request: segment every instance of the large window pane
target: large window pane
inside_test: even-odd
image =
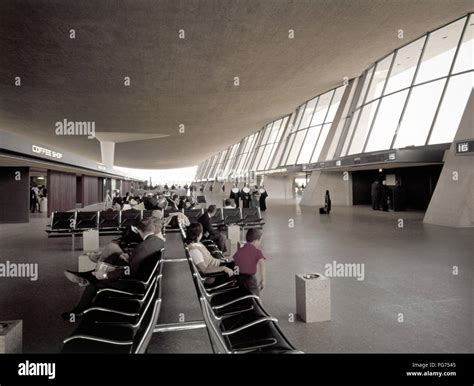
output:
[[[272,123],[271,123],[267,125],[263,132],[264,132],[262,142],[261,141],[260,145],[264,145],[268,143],[268,141],[271,131],[272,127]]]
[[[305,103],[298,108],[298,113],[292,127],[292,132],[297,130],[299,126],[299,124],[302,118],[303,114],[305,110]]]
[[[420,146],[425,144],[429,130],[431,126],[435,112],[439,103],[440,96],[446,80],[441,80],[416,87],[412,90],[405,113],[398,132],[394,148],[401,148],[409,146]]]
[[[389,56],[378,63],[377,64],[373,77],[366,99],[366,103],[370,101],[380,97],[382,94],[383,89],[393,57],[393,54],[389,55]]]
[[[268,161],[269,156],[271,151],[272,145],[266,145],[262,154],[262,157],[259,164],[257,168],[257,170],[265,170],[266,165]]]
[[[333,121],[338,109],[343,95],[346,88],[346,86],[343,86],[336,89],[335,94],[332,100],[330,108],[326,118],[326,122],[331,122]]]
[[[287,161],[290,153],[291,151],[292,145],[294,141],[296,135],[297,134],[293,133],[289,135],[288,142],[285,149],[284,154],[281,161],[281,165],[283,166],[287,165]]]
[[[300,131],[299,131],[295,134],[296,136],[290,153],[288,159],[286,163],[286,165],[293,165],[295,164],[305,136],[306,132],[306,130],[302,130]]]
[[[308,133],[304,141],[301,151],[300,155],[297,161],[297,164],[302,164],[309,163],[310,159],[316,143],[320,129],[320,126],[315,126],[308,129]]]
[[[326,123],[328,124],[323,125],[321,132],[319,136],[317,144],[310,162],[313,163],[318,161],[320,154],[322,150],[331,126],[331,123]]]
[[[370,127],[379,101],[376,101],[369,104],[364,107],[355,132],[348,154],[356,154],[361,153]]]
[[[333,93],[333,91],[331,91],[320,96],[318,104],[317,104],[315,113],[311,122],[311,126],[319,125],[323,123],[326,117]]]
[[[381,104],[375,120],[365,152],[384,150],[389,149],[391,145],[406,99],[408,93],[408,89],[386,97],[381,100]]]
[[[385,91],[385,95],[408,87],[411,85],[418,61],[426,38],[423,37],[398,50],[395,59],[389,79]]]
[[[462,43],[459,50],[453,72],[454,73],[470,70],[474,69],[474,14],[471,14],[468,24],[465,31]]]
[[[361,94],[360,92],[359,98],[357,102],[357,107],[361,106],[364,102],[364,99],[371,80],[374,69],[374,67],[373,67],[368,71],[363,84]]]
[[[457,45],[464,25],[465,19],[462,19],[450,24],[445,27],[430,34],[428,40],[416,80],[417,84],[447,75],[451,66]]]
[[[280,119],[273,124],[270,136],[268,142],[269,143],[273,143],[276,141],[279,130],[282,120]]]
[[[471,72],[453,77],[450,80],[439,111],[431,136],[429,140],[429,144],[447,143],[453,141],[455,135],[464,112],[469,97],[474,85],[474,73]]]
[[[345,156],[347,153],[348,148],[354,131],[354,128],[357,122],[357,120],[361,110],[359,108],[353,115],[351,120],[349,129],[346,136],[343,148],[341,152],[341,156]]]
[[[318,100],[318,98],[316,97],[309,101],[306,106],[302,121],[301,122],[298,128],[299,131],[299,129],[303,129],[308,127],[314,112],[315,106]]]
[[[260,160],[264,150],[264,148],[262,145],[258,150],[256,157],[250,170],[257,170],[257,168],[259,164]]]

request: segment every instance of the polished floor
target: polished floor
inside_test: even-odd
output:
[[[269,200],[262,248],[267,258],[267,288],[261,293],[265,308],[278,319],[282,330],[298,349],[308,352],[472,352],[473,348],[473,264],[474,230],[449,228],[422,224],[422,212],[385,213],[372,211],[369,207],[335,207],[329,216],[320,216],[316,208],[300,207],[295,200]],[[60,352],[62,339],[74,330],[74,325],[61,319],[61,312],[71,309],[80,297],[81,289],[66,280],[62,271],[77,268],[78,250],[72,251],[71,238],[48,239],[44,231],[47,220],[42,216],[32,216],[30,224],[0,225],[0,262],[39,263],[39,281],[31,281],[26,278],[0,278],[0,320],[24,319],[24,352]],[[332,321],[306,324],[296,317],[295,273],[325,272],[325,264],[335,262],[364,264],[365,278],[359,281],[352,277],[331,277]],[[163,303],[159,323],[199,320],[201,316],[188,266],[184,263],[170,263],[165,266],[163,284]],[[205,329],[154,335],[149,348],[152,353],[212,352]],[[166,255],[170,259],[184,257],[179,235],[169,234]],[[101,237],[101,245],[109,241],[112,237]],[[458,267],[458,274],[453,276],[453,266]],[[398,226],[403,218],[403,229]]]

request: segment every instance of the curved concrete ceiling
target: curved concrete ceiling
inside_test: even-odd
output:
[[[55,123],[66,119],[70,121],[94,121],[97,132],[159,134],[169,136],[116,144],[115,165],[139,168],[169,168],[191,166],[258,129],[265,123],[291,111],[306,99],[340,84],[343,78],[356,76],[371,63],[399,46],[472,10],[472,0],[331,0],[198,0],[119,0],[43,1],[3,0],[0,5],[0,129],[25,134],[44,143],[100,160],[99,142],[86,136],[55,135]],[[21,77],[21,87],[14,86],[16,76]],[[288,29],[294,29],[294,39],[288,39]],[[179,29],[184,29],[185,39],[179,39]],[[397,38],[399,29],[404,30],[404,39]],[[237,75],[241,86],[235,87],[233,81]],[[70,29],[75,29],[75,39],[70,38]],[[125,77],[130,77],[130,86],[125,86]]]

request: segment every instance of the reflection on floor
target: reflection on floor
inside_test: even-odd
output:
[[[268,259],[267,270],[268,282],[262,296],[266,309],[277,318],[283,331],[297,348],[309,352],[472,352],[472,257],[474,229],[455,229],[422,224],[423,213],[403,212],[375,212],[367,207],[334,207],[329,217],[319,215],[316,208],[299,207],[294,201],[269,200],[262,248]],[[0,278],[0,320],[24,319],[24,352],[59,352],[62,341],[75,327],[60,318],[61,312],[71,309],[80,297],[81,289],[66,280],[62,271],[76,268],[79,251],[72,252],[70,238],[48,239],[44,231],[47,220],[43,218],[32,218],[30,224],[0,225],[0,262],[39,263],[39,277],[37,282],[24,278]],[[325,264],[338,263],[364,263],[366,277],[360,281],[355,278],[331,278],[332,321],[307,324],[291,317],[295,312],[295,273],[325,272]],[[174,263],[165,266],[163,288],[163,305],[159,323],[176,322],[184,317],[188,321],[200,319],[199,307],[187,264]],[[205,329],[154,335],[149,352],[211,352]],[[179,258],[183,256],[179,237],[169,234],[166,258]],[[101,237],[102,246],[112,237]],[[459,267],[458,275],[453,275],[453,266]]]

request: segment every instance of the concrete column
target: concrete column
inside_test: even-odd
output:
[[[114,164],[114,158],[115,144],[114,142],[106,141],[100,141],[101,154],[102,158],[102,163],[106,166],[112,167]]]
[[[456,142],[474,138],[474,94],[471,90],[471,94],[454,140],[445,156],[445,162],[440,176],[423,221],[424,223],[454,227],[474,227],[474,154],[464,155],[456,155]]]
[[[264,177],[263,184],[268,193],[269,198],[286,199],[291,199],[295,197],[293,186],[293,178],[290,176],[268,176],[268,175]]]
[[[330,190],[332,205],[347,206],[352,206],[352,176],[350,172],[331,172],[313,171],[311,175],[310,180],[304,192],[300,205],[305,206],[324,206],[325,191]]]

